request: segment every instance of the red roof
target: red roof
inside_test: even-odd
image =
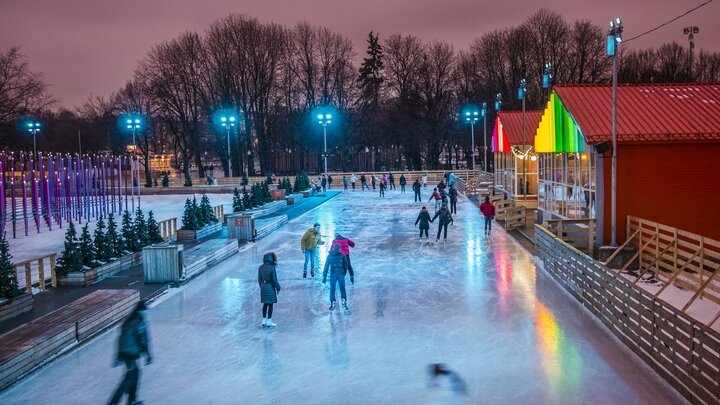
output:
[[[635,84],[618,86],[618,121],[617,126],[618,142],[654,141],[720,140],[720,84]],[[575,120],[588,143],[592,144],[611,140],[612,85],[557,85],[553,89],[567,110]]]
[[[511,146],[523,145],[522,118],[523,114],[522,111],[499,111],[497,117],[501,122],[506,136]],[[525,145],[534,145],[534,137],[537,131],[543,112],[542,110],[526,110],[525,115]]]

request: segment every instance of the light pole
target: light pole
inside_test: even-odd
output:
[[[230,142],[230,133],[232,128],[234,128],[236,120],[236,117],[231,115],[231,116],[220,116],[221,126],[226,129],[227,137],[227,159],[228,173],[228,177],[232,177],[231,155]]]
[[[542,88],[548,90],[548,94],[551,90],[553,76],[552,73],[552,66],[549,62],[545,64],[542,79]]]
[[[500,112],[502,104],[502,93],[498,92],[495,99],[494,106],[496,114],[496,117],[499,112]],[[493,167],[493,192],[494,192],[496,184],[496,173],[494,165]]]
[[[136,132],[142,128],[142,119],[138,116],[131,116],[126,119],[126,128],[132,131],[132,139],[133,147],[132,151],[133,155],[131,161],[131,191],[134,190],[136,184],[138,185],[137,189],[138,203],[138,207],[140,207],[140,198],[139,175],[140,167],[136,163],[137,157],[136,136]],[[134,211],[134,196],[133,194],[132,205]],[[138,176],[136,179],[136,171]]]
[[[318,113],[317,116],[318,124],[322,125],[323,129],[324,141],[324,173],[327,179],[328,172],[327,167],[327,125],[332,123],[332,114],[328,113]]]
[[[472,167],[473,173],[475,170],[475,150],[474,131],[474,127],[475,123],[479,120],[479,112],[473,108],[473,111],[465,111],[465,120],[470,124],[471,128],[471,147],[472,163]]]
[[[526,165],[526,157],[525,153],[526,147],[526,119],[525,115],[526,109],[526,79],[521,79],[518,91],[518,97],[522,102],[522,131],[523,147],[522,152],[523,156],[522,161],[522,166],[523,174],[521,187],[522,185],[524,199],[526,199],[527,193]]]
[[[611,246],[617,246],[617,236],[616,232],[617,220],[617,51],[617,47],[622,41],[622,34],[623,28],[621,19],[618,16],[614,21],[610,20],[610,27],[606,44],[606,52],[608,56],[612,57],[612,71],[613,75],[612,88],[612,149],[611,172]]]
[[[481,113],[483,120],[483,138],[484,158],[484,162],[483,171],[489,172],[487,164],[487,121],[487,103],[483,101],[481,109]]]
[[[41,128],[41,123],[38,121],[31,121],[27,123],[27,129],[33,136],[33,144],[34,158],[38,157],[37,156],[36,143],[36,135],[40,132]]]
[[[692,73],[693,55],[695,46],[694,45],[694,35],[699,33],[699,27],[695,26],[692,26],[683,28],[683,33],[688,36],[689,44],[689,60],[688,71],[689,69],[688,78],[692,82]]]

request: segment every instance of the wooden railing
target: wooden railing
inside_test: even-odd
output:
[[[505,228],[509,230],[525,226],[526,224],[526,207],[522,205],[518,206],[514,206],[507,209],[505,213]]]
[[[224,220],[224,205],[217,205],[212,207],[213,213],[213,214],[217,220],[222,221]]]
[[[688,310],[698,298],[706,298],[716,304],[720,304],[720,242],[672,227],[632,216],[627,216],[627,244],[631,244],[636,248],[636,252],[630,261],[639,260],[639,269],[638,280],[649,272],[653,272],[657,278],[665,284],[655,295],[658,296],[671,284],[683,289],[693,291],[692,297],[683,306],[682,311]],[[710,321],[711,326],[720,319],[720,310]]]
[[[718,366],[720,362],[720,334],[668,303],[646,291],[602,264],[564,242],[543,227],[536,225],[535,240],[537,255],[543,262],[545,270],[565,289],[602,322],[624,344],[644,361],[691,403],[720,403],[720,382]]]
[[[41,290],[45,290],[46,288],[47,275],[49,275],[52,287],[57,287],[57,280],[55,272],[56,260],[56,253],[49,254],[18,262],[13,265],[15,273],[16,275],[20,268],[24,269],[25,281],[25,288],[28,293],[32,293],[33,281],[36,278],[38,285]],[[37,277],[32,277],[35,269],[37,272]],[[47,273],[46,271],[45,262],[48,261]]]
[[[562,240],[572,246],[588,254],[592,255],[594,250],[595,228],[595,219],[548,219],[544,221],[543,226]]]
[[[177,218],[171,218],[166,220],[160,221],[157,223],[160,233],[164,240],[168,240],[172,238],[176,235],[177,231]]]

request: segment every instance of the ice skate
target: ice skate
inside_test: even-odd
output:
[[[261,328],[262,326],[263,328],[267,326],[267,318],[262,318]]]
[[[307,278],[307,272],[305,271],[303,271],[303,279]]]
[[[311,277],[314,278],[315,276],[314,270],[313,272],[311,269]]]
[[[272,328],[277,327],[277,324],[273,323],[271,319],[272,318],[268,318],[265,326],[269,328]]]
[[[331,311],[335,310],[335,301],[332,301],[330,306],[329,309]]]
[[[349,309],[347,305],[346,299],[342,299],[342,307],[344,310],[349,312]]]

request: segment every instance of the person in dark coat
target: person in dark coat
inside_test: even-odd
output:
[[[371,176],[371,183],[373,191],[375,190],[376,182],[376,177],[373,173]]]
[[[480,210],[484,218],[484,229],[486,234],[489,234],[491,231],[492,220],[493,220],[495,213],[495,207],[490,201],[489,197],[486,196],[484,202],[480,206]]]
[[[457,189],[453,186],[455,185],[451,185],[449,188],[449,193],[450,206],[451,214],[456,214],[457,212],[457,207],[456,209],[458,197]]]
[[[327,179],[325,175],[323,175],[320,183],[322,188],[324,194],[326,192],[327,184]]]
[[[447,239],[447,229],[448,225],[454,221],[450,212],[446,204],[443,204],[441,208],[435,214],[431,221],[433,221],[437,218],[440,218],[438,227],[436,243],[440,240],[441,231],[444,229],[444,243]]]
[[[415,202],[422,201],[421,194],[420,195],[422,187],[422,186],[419,180],[420,179],[416,179],[412,186],[414,193],[414,200]]]
[[[341,245],[335,244],[327,257],[323,273],[323,283],[327,283],[327,273],[330,272],[330,305],[329,310],[334,310],[336,306],[336,302],[335,289],[337,284],[339,284],[343,309],[348,310],[347,303],[347,296],[345,286],[345,274],[348,271],[347,258],[341,251]]]
[[[369,189],[369,188],[367,184],[367,179],[364,173],[361,173],[360,179],[361,183],[361,189],[363,192],[366,188]]]
[[[261,296],[261,302],[263,305],[262,313],[263,317],[261,327],[275,327],[278,325],[272,322],[273,304],[277,303],[277,295],[281,289],[278,280],[276,271],[277,261],[277,255],[273,252],[264,254],[263,263],[258,270],[258,280]]]
[[[379,193],[380,197],[384,197],[385,196],[385,192],[386,186],[384,182],[380,182],[379,187]]]
[[[415,222],[415,226],[416,225],[420,224],[419,228],[420,230],[420,238],[422,238],[424,231],[426,239],[430,238],[428,234],[429,226],[430,222],[432,222],[428,211],[425,206],[423,206]]]
[[[328,175],[328,180],[327,178],[328,184],[328,189],[330,189],[332,185],[332,182],[333,180],[331,175]]]
[[[121,333],[118,342],[118,349],[116,361],[116,365],[124,363],[126,367],[126,374],[114,394],[109,403],[118,405],[124,394],[128,394],[128,403],[132,404],[136,402],[137,390],[139,379],[139,371],[137,360],[144,354],[146,358],[145,365],[152,364],[152,358],[149,348],[149,339],[147,331],[147,327],[143,315],[147,308],[144,301],[140,301],[135,308],[124,321],[121,327]]]
[[[388,176],[389,184],[389,189],[394,190],[396,189],[395,184],[395,179],[393,174],[391,173],[389,173],[389,178]]]
[[[399,183],[401,187],[401,193],[405,193],[405,188],[407,181],[403,173],[401,176],[399,182]]]
[[[348,262],[347,265],[351,283],[354,284],[354,269],[353,269],[350,257],[350,248],[355,248],[355,242],[337,233],[335,238],[331,244],[331,250],[335,245],[339,245],[341,247],[341,251],[346,257]]]

